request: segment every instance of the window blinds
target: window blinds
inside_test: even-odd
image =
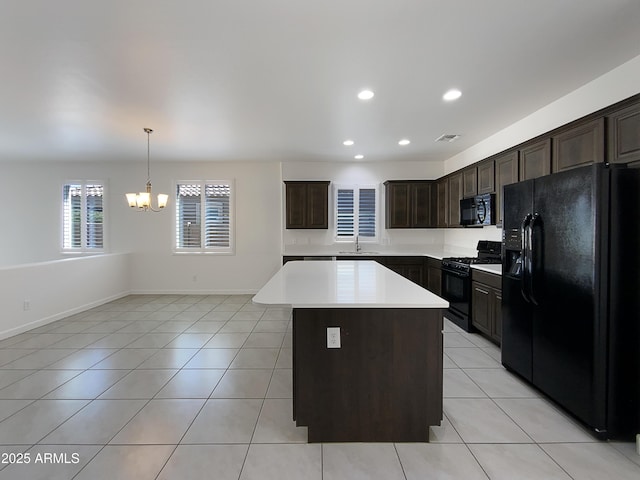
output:
[[[63,250],[91,250],[104,248],[104,213],[103,209],[104,187],[102,184],[77,182],[63,185]]]
[[[223,182],[177,183],[176,208],[176,247],[180,249],[199,250],[203,251],[230,250],[232,243],[231,216],[231,184]]]

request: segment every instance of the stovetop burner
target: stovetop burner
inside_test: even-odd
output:
[[[444,258],[443,261],[453,262],[465,264],[469,265],[472,264],[497,264],[501,263],[501,259],[499,258],[488,257],[484,258],[478,257],[450,257],[448,258]]]
[[[443,258],[442,263],[443,267],[450,267],[462,270],[468,270],[470,265],[481,264],[501,264],[501,242],[485,241],[479,241],[477,247],[478,253],[478,257],[453,257]]]

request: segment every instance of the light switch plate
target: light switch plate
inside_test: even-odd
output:
[[[327,348],[341,348],[340,335],[340,327],[327,327]]]

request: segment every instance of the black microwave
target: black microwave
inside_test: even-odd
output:
[[[460,225],[465,226],[474,226],[495,225],[496,221],[494,213],[495,209],[495,194],[484,194],[460,200]]]

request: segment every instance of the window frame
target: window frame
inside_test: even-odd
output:
[[[235,255],[235,183],[234,179],[224,179],[222,180],[178,180],[173,182],[174,188],[175,198],[173,210],[174,219],[172,225],[173,240],[172,241],[174,254],[183,255]],[[202,214],[206,211],[205,204],[206,196],[201,193],[206,191],[206,185],[228,185],[230,191],[229,196],[229,245],[226,247],[207,247],[203,245],[207,226],[206,221],[206,214],[204,219]],[[199,247],[187,247],[179,245],[180,230],[179,215],[180,200],[178,194],[178,185],[199,185],[201,189],[200,202],[200,237],[201,241]]]
[[[335,243],[354,243],[357,233],[351,236],[338,236],[338,192],[341,190],[354,190],[354,232],[358,232],[360,219],[359,216],[360,192],[362,190],[371,189],[375,191],[375,236],[371,237],[358,236],[358,243],[375,244],[380,244],[380,188],[379,184],[334,184],[333,187],[333,235]]]
[[[99,254],[107,251],[107,234],[108,224],[107,215],[108,211],[107,202],[107,182],[100,180],[76,180],[63,181],[61,188],[60,225],[60,250],[62,254],[85,255]],[[65,207],[65,187],[74,185],[78,185],[81,187],[80,228],[81,247],[65,246],[65,220],[66,216]],[[87,185],[98,185],[102,187],[102,247],[93,247],[88,245],[87,218]]]

